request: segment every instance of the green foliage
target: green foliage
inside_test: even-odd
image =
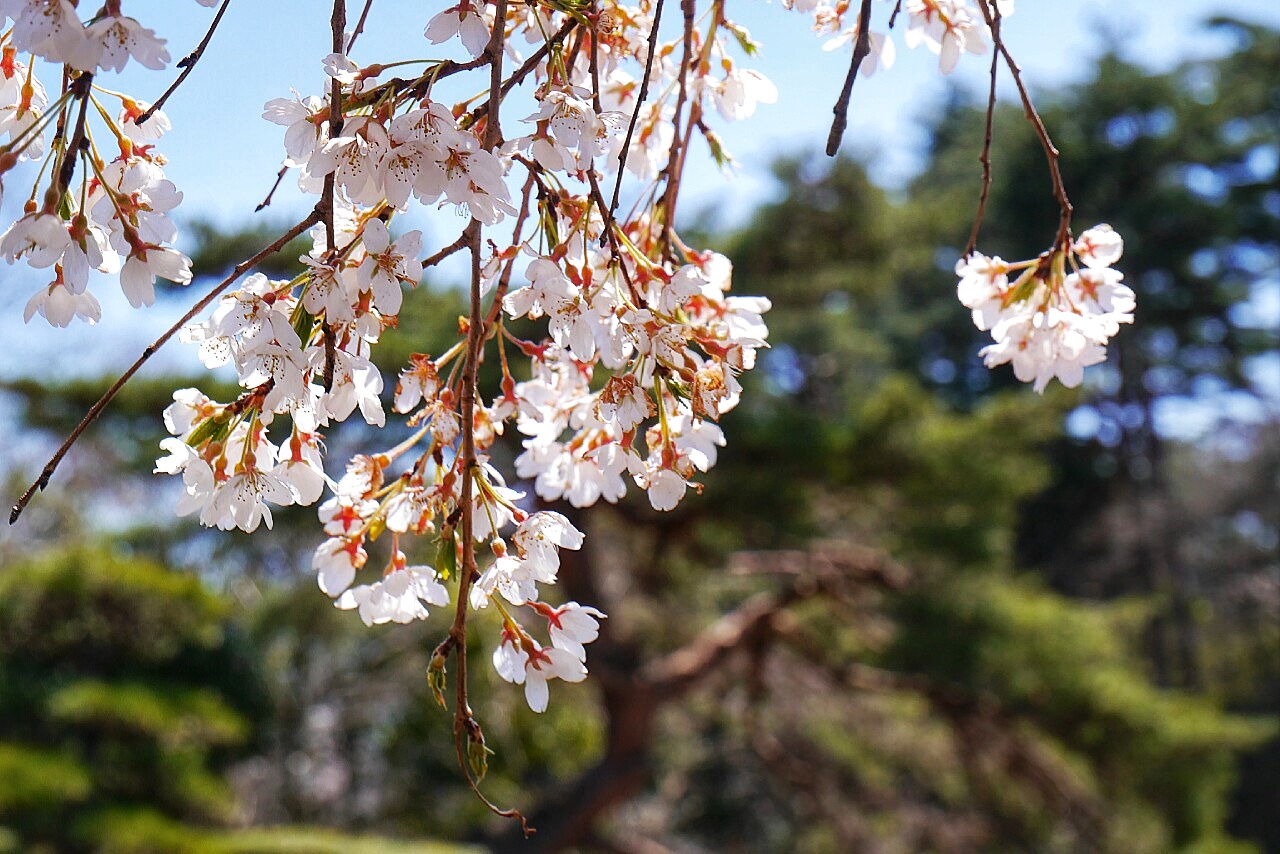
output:
[[[854,404],[836,456],[842,478],[855,485],[866,502],[885,508],[884,544],[908,558],[941,560],[956,568],[987,566],[1011,557],[1011,533],[1021,501],[1045,486],[1048,474],[1039,446],[1055,432],[1059,414],[1054,408],[1020,395],[996,396],[966,415],[950,410],[906,377],[898,376],[883,383],[875,392]]]
[[[953,576],[904,597],[899,607],[900,631],[884,660],[895,668],[930,674],[939,684],[956,686],[971,694],[995,696],[1011,716],[1033,725],[1055,743],[1089,761],[1082,780],[1111,806],[1112,834],[1124,836],[1130,816],[1141,818],[1144,833],[1156,833],[1178,847],[1216,836],[1225,820],[1225,798],[1234,779],[1234,755],[1275,735],[1275,721],[1227,716],[1206,699],[1156,689],[1145,678],[1131,651],[1120,642],[1120,626],[1111,609],[1068,601],[1026,582],[985,574],[977,577]]]
[[[231,832],[211,837],[211,850],[219,854],[478,854],[482,849],[470,846],[424,841],[400,841],[372,835],[351,835],[308,828],[273,828]]]
[[[40,811],[50,804],[76,803],[87,799],[92,789],[91,776],[83,764],[70,756],[56,751],[33,748],[18,744],[0,743],[0,815],[29,811]]]
[[[196,220],[186,225],[196,243],[196,249],[192,254],[192,268],[202,275],[221,277],[229,273],[237,265],[269,245],[292,224],[281,220],[260,223],[229,232],[208,221]],[[304,268],[297,259],[311,250],[310,242],[305,235],[294,240],[259,265],[258,270],[272,278],[290,279]]]
[[[243,743],[248,731],[244,712],[254,705],[251,667],[229,635],[227,602],[211,593],[198,578],[177,574],[151,562],[84,547],[9,564],[0,579],[0,751],[0,819],[28,848],[48,843],[58,850],[197,852],[185,822],[225,817],[230,804],[228,788],[212,767],[223,749]]]

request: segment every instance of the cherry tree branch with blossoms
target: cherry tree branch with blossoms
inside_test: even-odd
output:
[[[429,606],[454,610],[426,677],[443,707],[451,658],[455,746],[462,773],[491,810],[525,821],[518,811],[498,809],[478,791],[490,750],[470,703],[468,637],[478,631],[492,639],[492,665],[539,712],[546,710],[552,681],[581,682],[587,675],[587,650],[607,616],[590,605],[543,599],[557,580],[561,549],[582,549],[584,536],[562,513],[536,507],[526,492],[581,508],[641,489],[655,511],[670,511],[700,486],[726,440],[717,420],[740,402],[741,379],[768,341],[767,298],[733,295],[731,260],[687,245],[676,228],[680,191],[696,136],[728,164],[713,124],[743,120],[778,97],[772,82],[741,62],[758,48],[723,0],[681,0],[679,22],[662,28],[663,0],[540,0],[534,4],[461,0],[427,18],[422,35],[452,58],[357,63],[350,55],[376,4],[367,0],[351,33],[344,0],[334,0],[321,94],[274,98],[261,115],[283,129],[283,176],[296,169],[299,190],[317,198],[310,215],[236,268],[151,345],[91,409],[13,508],[12,524],[78,438],[142,364],[174,335],[196,348],[207,369],[234,369],[241,392],[222,403],[193,388],[175,391],[155,471],[182,479],[177,512],[219,529],[272,527],[272,507],[315,504],[324,535],[311,560],[320,590],[369,625],[429,618]],[[0,41],[0,177],[27,160],[40,164],[22,216],[0,235],[0,256],[53,274],[25,308],[55,326],[98,321],[101,309],[88,287],[90,270],[115,275],[133,307],[152,305],[156,276],[187,286],[194,276],[168,214],[183,200],[155,146],[171,125],[161,106],[192,71],[228,6],[225,0],[177,79],[154,106],[101,86],[102,76],[134,62],[159,71],[170,59],[163,40],[108,0],[93,14],[73,0],[0,0],[9,26]],[[1123,241],[1105,224],[1074,237],[1057,154],[999,30],[1013,0],[907,0],[893,4],[888,30],[906,13],[905,45],[930,49],[948,74],[963,55],[993,51],[991,101],[982,160],[984,177],[974,236],[957,266],[959,298],[994,342],[981,353],[989,366],[1012,361],[1015,374],[1041,391],[1053,377],[1074,386],[1133,312],[1133,295],[1114,268]],[[1052,247],[1036,259],[1010,263],[975,251],[989,185],[994,79],[1002,58],[1044,147],[1061,219]],[[438,353],[415,353],[390,385],[371,357],[426,270],[465,250],[469,263],[469,310],[455,343]],[[873,29],[871,1],[784,0],[784,7],[809,16],[827,51],[854,45],[828,148],[839,147],[855,78],[893,65],[894,38]],[[324,433],[357,413],[370,427],[387,427],[386,396],[408,437],[349,460],[335,479],[324,465]],[[458,239],[428,252],[421,231],[391,231],[403,213],[431,209],[454,212],[466,220]],[[277,281],[253,269],[303,232],[312,241],[297,277]],[[492,448],[510,429],[523,449],[506,475],[494,465]],[[481,387],[481,364],[495,357],[502,376],[497,388]],[[53,102],[35,72],[53,66],[62,84]]]

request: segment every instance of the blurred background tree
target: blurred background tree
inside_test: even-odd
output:
[[[249,712],[263,708],[256,678],[257,660],[230,625],[228,604],[194,576],[173,574],[151,561],[113,554],[110,546],[87,545],[8,565],[0,580],[0,716],[4,721],[0,743],[0,819],[14,851],[186,851],[184,821],[229,820],[233,809],[231,790],[220,774],[231,748],[243,745],[249,734]]]
[[[797,157],[777,164],[778,197],[718,244],[736,263],[735,290],[769,295],[773,346],[725,429],[731,440],[702,496],[671,514],[652,514],[642,498],[574,514],[590,549],[564,557],[562,592],[609,612],[585,687],[557,689],[543,717],[480,667],[476,707],[493,748],[488,793],[529,812],[540,832],[526,843],[510,824],[488,819],[454,769],[450,718],[434,706],[422,675],[440,624],[369,629],[331,608],[306,571],[315,533],[307,511],[281,512],[272,538],[213,535],[170,520],[165,490],[146,478],[171,380],[135,385],[77,454],[79,465],[28,512],[26,547],[0,543],[9,593],[0,599],[0,631],[56,635],[67,620],[11,605],[52,582],[26,554],[43,543],[110,536],[138,567],[153,559],[183,573],[178,588],[218,603],[208,620],[242,652],[206,669],[184,668],[185,684],[237,712],[240,729],[195,742],[193,768],[217,770],[243,745],[229,777],[237,812],[194,808],[170,792],[108,787],[83,740],[120,738],[106,713],[115,675],[75,669],[76,655],[6,657],[40,689],[4,690],[25,711],[0,718],[0,761],[18,769],[0,812],[18,844],[69,838],[87,804],[129,803],[169,822],[301,825],[483,843],[495,850],[921,851],[1280,851],[1276,709],[1280,699],[1277,324],[1280,33],[1219,21],[1235,42],[1229,55],[1156,75],[1106,55],[1088,82],[1039,101],[1066,163],[1081,228],[1106,217],[1128,240],[1121,268],[1139,293],[1138,319],[1083,389],[1034,397],[975,359],[982,340],[956,302],[951,267],[967,236],[979,179],[980,104],[957,92],[934,125],[930,159],[919,181],[891,196],[856,161]],[[996,179],[980,246],[1010,259],[1044,250],[1056,220],[1041,155],[1017,110],[1001,107],[993,151]],[[438,287],[416,294],[382,349],[386,369],[438,346],[461,312],[457,292]],[[59,431],[87,404],[92,382],[59,388],[18,381],[8,397],[33,431]],[[351,849],[352,837],[205,833],[202,843],[242,851]],[[203,230],[198,258],[212,272],[254,235]],[[106,699],[74,720],[51,697],[87,678]],[[120,570],[106,549],[47,560],[102,579]],[[151,671],[129,650],[112,656],[135,684]],[[362,440],[358,425],[327,437],[335,458]],[[252,662],[252,679],[224,681],[238,660]],[[192,619],[174,637],[205,637]]]

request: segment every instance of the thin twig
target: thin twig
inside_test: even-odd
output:
[[[330,171],[324,178],[319,209],[321,213],[326,237],[327,257],[333,260],[335,256],[337,236],[335,222],[336,171]],[[336,363],[336,350],[335,331],[326,312],[321,322],[325,359],[322,375],[322,386],[326,394],[332,390]],[[344,121],[342,107],[342,86],[336,77],[331,80],[329,98],[329,138],[334,141],[340,136]],[[331,48],[334,53],[342,53],[346,22],[346,0],[334,0],[331,17]]]
[[[590,186],[590,198],[596,205],[600,209],[607,238],[614,256],[618,261],[618,266],[630,293],[639,296],[632,280],[624,258],[624,254],[616,233],[616,224],[613,218],[612,212],[605,208],[605,202],[599,186],[594,168],[586,170]]]
[[[177,67],[182,69],[181,73],[164,93],[141,115],[136,119],[136,124],[140,126],[162,107],[167,100],[185,80],[190,75],[210,41],[222,18],[231,0],[223,0],[210,26],[205,35],[193,51],[177,63]]]
[[[320,213],[314,209],[307,217],[253,256],[237,265],[226,278],[187,311],[181,318],[150,344],[127,370],[120,376],[94,404],[49,460],[39,476],[27,489],[12,508],[9,520],[10,525],[15,523],[36,492],[45,488],[63,458],[80,436],[94,421],[136,372],[175,334],[206,307],[244,273],[281,249],[290,241],[318,222]]]
[[[869,26],[871,0],[862,0],[858,23],[858,32],[851,64],[838,99],[833,108],[834,119],[829,134],[825,150],[828,157],[833,157],[838,153],[848,122],[848,113],[853,85],[862,62],[869,54],[871,48]]]
[[[1055,248],[1063,246],[1069,239],[1073,207],[1068,198],[1060,171],[1060,153],[1053,143],[1039,114],[1032,103],[1029,93],[1021,77],[1021,69],[1011,55],[994,22],[991,0],[985,0],[978,4],[988,25],[992,29],[994,50],[1002,56],[1011,73],[1024,108],[1025,115],[1032,125],[1045,152],[1049,168],[1053,194],[1060,207],[1059,229],[1054,244]]]
[[[357,38],[364,30],[365,24],[374,0],[367,0],[359,17],[355,28],[346,44],[344,53],[349,55]]]
[[[982,186],[977,210],[963,257],[968,258],[975,250],[992,183],[992,176],[990,154],[993,141],[993,126],[997,89],[997,72],[1000,53],[997,49],[992,51],[988,99],[985,117],[985,125],[983,146],[979,158],[983,171]],[[991,28],[994,43],[1001,43],[1000,34],[1001,16],[997,5],[991,20]]]
[[[257,205],[254,210],[255,213],[259,212],[267,207],[271,204],[274,194],[281,184],[283,178],[286,174],[288,170],[289,166],[282,166],[278,173],[274,182],[270,190],[262,202]]]
[[[634,109],[631,116],[620,154],[617,175],[609,208],[611,214],[616,210],[630,147],[642,107],[647,97],[654,56],[657,50],[658,34],[664,4],[664,0],[657,0],[654,11],[654,15],[650,33],[644,73]]]
[[[594,31],[584,34],[584,38],[589,36],[591,40],[589,60],[589,68],[592,85],[592,103],[594,111],[598,115],[603,112],[600,97],[599,58],[599,43],[598,34]]]
[[[485,318],[485,330],[486,338],[496,335],[495,328],[502,310],[502,303],[507,294],[517,255],[513,255],[504,266],[496,284],[489,311]],[[531,172],[522,190],[522,203],[512,231],[512,245],[520,245],[523,228],[528,216],[530,200],[533,188],[537,182],[537,176]]]
[[[688,96],[686,84],[693,61],[693,49],[694,17],[696,9],[694,0],[681,0],[684,31],[682,59],[678,74],[679,81],[676,104],[672,121],[675,131],[669,151],[667,163],[662,174],[666,181],[662,200],[663,218],[663,247],[669,246],[674,225],[673,213],[681,170],[680,166],[682,157],[680,127],[684,105]]]
[[[336,180],[335,172],[331,171],[325,176],[322,190],[321,207],[329,251],[335,249],[336,241],[334,218],[334,199]],[[330,87],[329,120],[329,140],[336,140],[341,134],[344,122],[342,109],[341,84],[336,78],[332,78]],[[346,7],[345,0],[334,0],[331,17],[331,45],[334,53],[342,53],[346,19]]]

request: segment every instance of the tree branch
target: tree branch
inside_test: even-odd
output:
[[[993,12],[994,0],[982,0],[978,5],[993,35],[994,51],[1003,57],[1012,75],[1027,118],[1031,123],[1044,150],[1049,167],[1053,195],[1060,208],[1060,220],[1058,233],[1053,247],[1057,248],[1068,242],[1073,208],[1067,196],[1060,169],[1060,153],[1052,141],[1040,115],[1033,105],[1027,88],[1022,80],[1020,67],[1013,58],[1001,36],[998,24]]]
[[[374,0],[366,0],[365,4],[358,18],[356,26],[345,46],[344,54],[349,54],[353,47],[359,35],[364,31],[364,27],[372,6]]]
[[[654,56],[657,50],[658,34],[665,0],[657,0],[654,11],[653,20],[649,37],[645,68],[635,106],[630,119],[619,158],[618,171],[609,208],[611,214],[616,210],[630,147],[642,107],[647,97]]]
[[[837,154],[847,127],[847,117],[853,86],[862,61],[869,55],[871,47],[870,43],[869,22],[871,6],[871,0],[862,0],[859,16],[857,37],[851,64],[838,99],[833,108],[834,117],[826,145],[825,151],[828,156],[833,157]]]
[[[998,64],[1001,53],[993,48],[990,75],[988,97],[985,118],[983,147],[979,158],[983,171],[982,186],[977,210],[963,257],[968,258],[975,250],[992,183],[992,176],[990,154],[993,138],[993,124],[996,101]],[[994,43],[1002,44],[1000,35],[1001,17],[998,6],[993,7],[990,26]],[[986,5],[984,0],[980,5]]]
[[[182,68],[181,73],[164,93],[135,121],[140,126],[154,115],[192,72],[196,64],[202,56],[219,24],[231,0],[223,0],[210,26],[205,35],[193,51],[177,63],[177,67]]]

